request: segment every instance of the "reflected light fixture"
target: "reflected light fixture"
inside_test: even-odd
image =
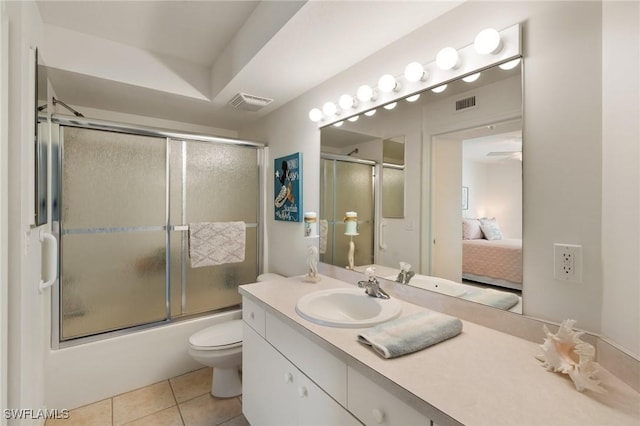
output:
[[[432,92],[436,93],[440,93],[444,91],[447,87],[447,84],[445,84],[436,87],[432,89]]]
[[[439,51],[436,57],[436,65],[440,68],[444,70],[448,70],[455,69],[460,65],[460,59],[457,50],[451,47],[445,47]]]
[[[348,121],[351,122],[356,122],[359,118],[359,116],[357,115],[349,118],[348,117]]]
[[[332,102],[326,102],[323,106],[322,111],[325,115],[329,116],[333,116],[337,114],[338,111],[336,105]]]
[[[394,102],[387,104],[383,106],[385,109],[390,110],[394,109],[397,105],[397,102]]]
[[[406,101],[410,102],[414,102],[416,101],[420,98],[420,94],[416,94],[411,96],[410,96],[406,98]]]
[[[372,101],[374,98],[374,94],[373,90],[370,86],[366,85],[362,85],[358,88],[356,96],[359,100],[363,102],[365,102]]]
[[[322,120],[323,116],[323,114],[321,110],[317,108],[314,108],[309,111],[309,119],[313,122],[318,122]]]
[[[342,126],[344,123],[344,121],[340,121],[335,123],[334,122],[333,126],[338,127]]]
[[[369,117],[373,116],[376,112],[376,110],[374,109],[369,111],[368,111],[364,113],[364,115]]]
[[[488,28],[481,31],[476,37],[474,41],[474,46],[477,53],[482,55],[489,54],[497,54],[502,48],[502,43],[500,35],[498,31],[492,28]]]
[[[428,78],[428,73],[425,71],[423,66],[418,62],[412,62],[407,65],[405,69],[404,74],[406,80],[413,83],[413,82],[424,81]]]
[[[392,75],[388,74],[383,74],[385,75],[381,76],[378,82],[378,87],[380,91],[386,93],[390,93],[398,90],[398,84],[396,80]]]
[[[504,70],[509,70],[515,68],[520,62],[520,58],[517,58],[515,59],[499,65],[500,68]]]
[[[472,74],[461,79],[464,81],[469,83],[472,82],[476,81],[480,76],[481,73],[476,73]]]
[[[343,94],[339,99],[338,104],[343,110],[354,108],[356,105],[355,98],[354,100],[353,96],[347,94]]]

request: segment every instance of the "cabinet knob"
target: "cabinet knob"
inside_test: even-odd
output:
[[[254,320],[255,318],[255,314],[252,310],[252,312],[250,312],[249,316],[251,320]]]
[[[298,393],[301,398],[303,398],[307,396],[308,394],[307,388],[304,386],[300,386],[298,389]]]
[[[293,374],[289,372],[284,374],[284,379],[285,383],[292,383],[293,381]]]
[[[384,420],[384,412],[376,408],[372,410],[372,414],[374,419],[378,424],[382,424]]]

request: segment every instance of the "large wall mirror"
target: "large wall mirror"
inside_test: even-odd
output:
[[[519,64],[507,70],[497,65],[473,76],[447,83],[446,90],[436,93],[430,90],[354,117],[347,117],[339,124],[321,128],[321,195],[320,204],[321,236],[321,261],[338,266],[349,267],[348,252],[351,240],[355,244],[354,270],[361,271],[373,264],[378,275],[415,286],[522,314],[522,73]],[[346,212],[357,212],[358,235],[344,235]]]

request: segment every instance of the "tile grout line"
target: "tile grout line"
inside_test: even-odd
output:
[[[171,383],[171,379],[172,378],[168,379],[169,384],[178,412],[183,426],[185,425],[185,421],[183,417],[182,412],[180,408],[180,404],[178,403],[174,388],[173,389],[173,384]],[[180,376],[175,376],[178,377]]]

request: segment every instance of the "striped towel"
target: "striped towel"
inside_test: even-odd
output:
[[[418,313],[383,323],[368,329],[359,334],[357,338],[359,342],[372,347],[377,353],[385,358],[393,358],[421,350],[458,335],[462,330],[462,323],[460,319],[429,310],[425,310]]]

